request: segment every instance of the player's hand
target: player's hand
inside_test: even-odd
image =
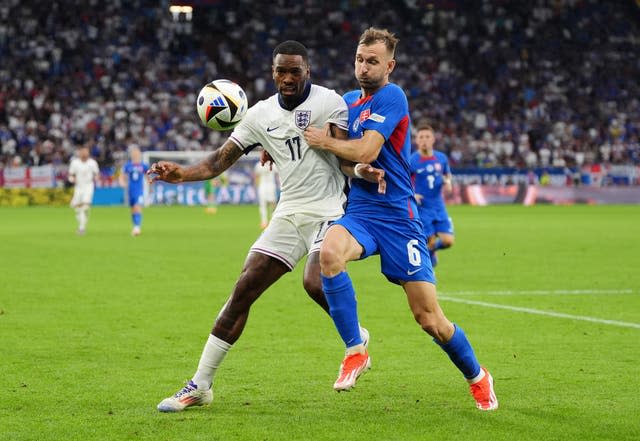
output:
[[[304,132],[304,137],[308,145],[313,148],[318,148],[323,149],[327,142],[331,138],[327,135],[328,127],[327,125],[322,129],[310,126],[308,126]]]
[[[378,193],[382,194],[386,194],[386,180],[384,179],[385,173],[384,169],[375,168],[369,164],[359,163],[354,166],[354,172],[356,167],[359,175],[366,181],[378,184]]]
[[[269,166],[269,170],[273,172],[273,163],[274,163],[273,159],[270,155],[266,150],[262,150],[260,158],[260,163],[262,167],[266,164],[270,165]]]
[[[452,183],[449,179],[448,181],[445,181],[443,186],[446,193],[451,195],[452,193],[453,195],[453,188]]]
[[[151,184],[157,181],[162,181],[170,183],[178,183],[183,182],[182,167],[176,163],[165,161],[161,161],[152,164],[147,172],[148,182]]]

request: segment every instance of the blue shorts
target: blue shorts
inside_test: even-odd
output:
[[[381,258],[381,272],[393,283],[399,284],[403,281],[425,281],[435,284],[435,279],[421,223],[415,219],[378,219],[347,214],[333,223],[344,226],[364,249],[360,260],[378,253]]]
[[[130,207],[137,206],[135,205],[140,205],[140,206],[144,205],[144,198],[143,194],[129,194],[128,197],[128,202]]]
[[[453,223],[446,210],[435,212],[431,210],[426,210],[420,209],[419,211],[421,220],[424,228],[424,233],[427,238],[440,233],[444,233],[454,235],[454,230]]]

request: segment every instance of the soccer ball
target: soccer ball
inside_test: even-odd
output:
[[[231,130],[242,120],[248,109],[248,101],[245,93],[239,85],[231,81],[223,79],[218,79],[204,86],[199,93],[197,100],[197,111],[202,123],[213,130],[222,131]]]

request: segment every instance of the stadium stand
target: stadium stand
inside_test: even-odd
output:
[[[53,0],[44,9],[30,1],[6,0],[0,6],[0,168],[15,165],[67,164],[75,145],[88,143],[103,170],[110,174],[125,156],[126,146],[134,142],[144,150],[199,150],[215,148],[222,135],[199,126],[194,105],[197,92],[206,81],[226,77],[243,85],[252,103],[273,93],[270,79],[262,76],[276,42],[291,38],[304,42],[311,50],[312,76],[319,83],[343,92],[357,86],[352,74],[352,54],[361,30],[371,25],[387,27],[401,37],[394,80],[407,90],[414,121],[426,117],[439,127],[441,148],[449,154],[453,167],[606,167],[612,165],[638,166],[640,158],[640,9],[637,2],[620,0],[604,2],[596,0],[537,0],[533,2],[449,0],[405,0],[392,3],[378,0],[253,2],[248,0],[196,0],[192,21],[172,17],[165,2],[136,0],[112,2]]]

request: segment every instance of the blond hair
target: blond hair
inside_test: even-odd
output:
[[[362,45],[369,46],[374,44],[380,42],[384,43],[387,50],[389,54],[393,57],[397,43],[399,42],[399,39],[391,32],[386,29],[382,29],[373,27],[370,27],[364,31],[361,35],[359,40],[359,44]]]

